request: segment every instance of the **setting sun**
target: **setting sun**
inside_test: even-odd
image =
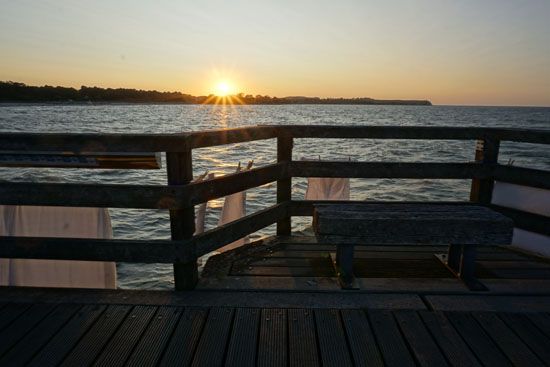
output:
[[[232,92],[232,88],[230,84],[229,83],[225,81],[220,81],[216,86],[215,94],[218,96],[223,97],[228,95]]]

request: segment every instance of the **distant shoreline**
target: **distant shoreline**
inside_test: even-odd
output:
[[[219,104],[246,105],[398,105],[429,106],[433,104],[428,100],[395,100],[375,99],[366,97],[354,98],[327,98],[298,96],[284,97],[275,97],[258,95],[254,96],[241,93],[236,95],[218,97],[213,95],[205,96],[194,96],[177,92],[164,92],[117,88],[119,89],[91,87],[83,86],[79,89],[56,86],[28,86],[22,83],[12,82],[0,82],[0,103],[47,103],[70,104],[84,104],[88,103],[99,104],[177,104],[200,105],[215,105]]]

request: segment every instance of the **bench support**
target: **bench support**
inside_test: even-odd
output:
[[[477,249],[475,245],[449,245],[448,255],[436,255],[437,258],[456,276],[463,281],[466,286],[472,291],[485,291],[489,290],[475,277],[475,264]]]
[[[336,254],[335,265],[341,287],[348,290],[359,289],[356,284],[353,269],[354,245],[348,244],[344,244],[342,245],[338,245]]]

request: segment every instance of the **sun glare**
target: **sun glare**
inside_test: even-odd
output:
[[[230,84],[224,81],[220,81],[216,86],[216,93],[215,93],[217,96],[224,97],[230,94],[232,90]]]

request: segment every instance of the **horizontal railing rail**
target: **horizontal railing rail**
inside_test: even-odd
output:
[[[291,164],[290,173],[292,177],[336,177],[359,178],[404,178],[427,179],[431,178],[444,179],[459,179],[486,178],[492,175],[493,167],[491,166],[478,163],[421,163],[399,162],[351,162],[329,161],[293,161]]]
[[[140,185],[106,184],[52,183],[17,182],[0,182],[0,204],[13,205],[73,206],[78,207],[132,208],[143,209],[181,209],[273,182],[287,175],[287,164],[280,163],[265,166],[227,175],[221,177],[185,185]]]
[[[257,126],[196,132],[186,132],[170,134],[134,134],[90,133],[0,133],[0,146],[7,151],[42,151],[47,152],[68,151],[84,153],[115,152],[183,152],[193,149],[275,138],[285,135],[294,138],[336,138],[359,139],[456,140],[480,140],[489,139],[540,144],[550,144],[550,130],[541,130],[502,128],[460,127],[392,126],[344,126],[322,125],[261,125]]]
[[[316,201],[292,200],[292,177],[328,177],[418,179],[472,179],[471,201],[490,206],[515,220],[517,227],[547,235],[550,222],[549,217],[491,204],[492,185],[495,180],[526,186],[550,190],[550,171],[498,164],[498,154],[501,141],[543,144],[550,144],[550,130],[536,130],[495,128],[392,126],[324,126],[294,125],[284,126],[264,125],[258,126],[200,132],[187,132],[175,134],[64,134],[0,133],[0,147],[11,154],[34,152],[70,152],[77,155],[107,152],[165,152],[167,159],[168,183],[164,185],[147,185],[25,182],[0,182],[0,204],[157,209],[170,210],[172,240],[134,240],[12,237],[0,237],[0,257],[156,263],[173,263],[176,289],[192,288],[196,282],[196,258],[275,223],[278,235],[290,235],[291,216],[311,216]],[[459,163],[451,162],[292,161],[293,139],[320,138],[440,140],[474,140],[479,142],[476,149],[475,161]],[[234,144],[277,138],[277,163],[272,164],[199,182],[192,182],[192,150],[228,144]],[[201,234],[194,236],[194,205],[267,184],[277,181],[277,204]],[[463,202],[439,202],[443,204],[463,204]]]

